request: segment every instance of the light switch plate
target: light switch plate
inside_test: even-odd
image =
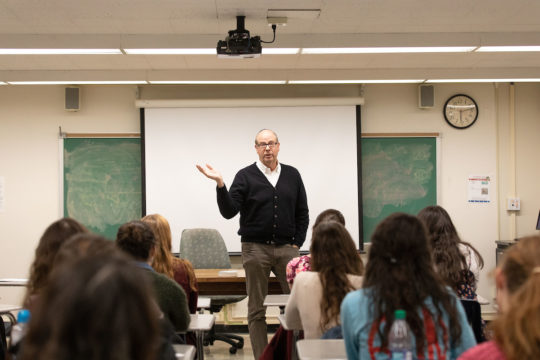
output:
[[[512,198],[508,198],[507,210],[512,211],[516,211],[520,210],[520,199],[518,198],[510,197]]]

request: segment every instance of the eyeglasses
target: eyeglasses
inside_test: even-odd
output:
[[[266,147],[269,147],[269,149],[273,149],[275,146],[279,144],[280,143],[278,143],[271,142],[267,144],[265,143],[260,143],[256,144],[256,147],[260,149],[266,149]]]

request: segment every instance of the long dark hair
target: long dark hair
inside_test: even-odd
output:
[[[484,265],[482,256],[479,253],[471,244],[461,241],[456,229],[447,211],[443,208],[439,206],[429,206],[418,212],[418,218],[423,222],[427,229],[432,250],[433,258],[438,273],[449,286],[456,290],[463,281],[465,274],[469,270],[466,259],[458,247],[460,243],[465,245],[472,249],[478,261],[480,269]]]
[[[328,221],[335,221],[339,223],[344,226],[345,226],[345,219],[342,213],[338,210],[330,208],[323,211],[317,216],[313,225],[313,229],[318,226],[321,222]]]
[[[113,248],[111,253],[87,256],[75,261],[70,261],[55,269],[32,315],[29,330],[24,342],[21,359],[45,359],[66,360],[70,359],[89,360],[111,360],[115,359],[154,360],[158,351],[159,342],[158,309],[151,296],[152,289],[148,281],[125,255]]]
[[[398,309],[406,309],[407,316],[406,320],[410,327],[416,339],[417,353],[423,353],[426,343],[423,320],[418,313],[418,309],[424,309],[424,302],[430,296],[434,306],[437,310],[435,314],[431,314],[434,318],[434,324],[439,324],[442,319],[444,311],[449,315],[450,325],[451,345],[459,344],[461,332],[456,305],[456,299],[441,282],[440,278],[434,270],[425,228],[423,224],[414,216],[402,213],[395,213],[383,220],[374,231],[366,269],[363,287],[369,288],[373,303],[376,324],[385,321],[384,329],[378,329],[383,349],[387,348],[389,331],[394,318],[394,311]]]
[[[53,267],[55,257],[61,245],[74,234],[90,232],[83,225],[74,219],[70,218],[61,218],[48,226],[41,237],[38,245],[35,251],[35,256],[30,271],[29,280],[25,297],[24,303],[28,302],[30,297],[43,289],[47,284],[49,275]]]
[[[362,275],[363,271],[363,264],[350,235],[343,225],[334,221],[324,221],[314,228],[310,250],[312,270],[318,272],[323,291],[323,295],[321,301],[321,331],[325,329],[327,324],[333,321],[339,323],[340,306],[343,299],[348,292],[354,289],[346,274]]]

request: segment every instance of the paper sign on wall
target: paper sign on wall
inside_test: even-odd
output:
[[[468,202],[475,203],[490,203],[490,188],[491,180],[490,176],[480,175],[470,175],[468,179]]]

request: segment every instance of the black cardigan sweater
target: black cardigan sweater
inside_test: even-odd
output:
[[[241,242],[249,242],[285,244],[293,244],[299,247],[304,243],[309,222],[309,213],[306,192],[300,175],[297,169],[291,166],[281,164],[281,171],[275,189],[255,163],[242,169],[237,173],[229,191],[226,186],[217,189],[217,200],[220,212],[224,218],[230,219],[240,212],[240,227],[238,233],[241,237]]]

